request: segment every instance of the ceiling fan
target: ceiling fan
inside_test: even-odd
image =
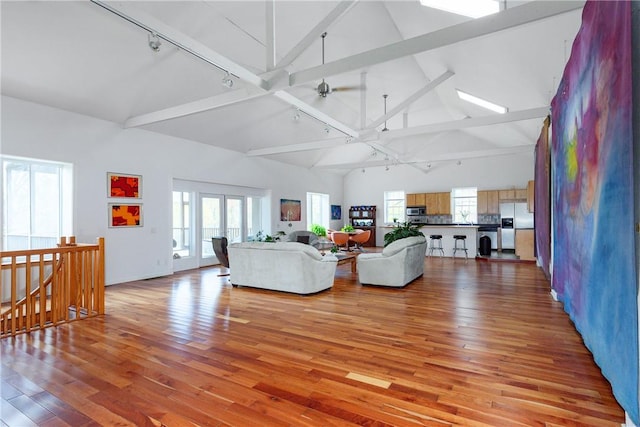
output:
[[[333,92],[340,91],[345,91],[362,89],[362,86],[351,86],[339,87],[331,88],[328,83],[326,83],[324,77],[321,83],[317,85],[316,91],[318,95],[324,98],[329,94]],[[322,43],[322,65],[326,64],[325,63],[325,39],[327,35],[327,32],[323,32],[321,35]]]

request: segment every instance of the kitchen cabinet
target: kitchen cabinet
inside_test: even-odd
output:
[[[436,193],[425,193],[425,205],[427,208],[427,214],[430,215],[437,215],[438,213],[438,209],[437,198]]]
[[[441,192],[437,193],[438,209],[438,214],[443,215],[451,215],[451,200],[449,192]]]
[[[419,193],[417,194],[416,195],[416,206],[425,206],[426,204],[426,200],[425,193]]]
[[[515,192],[515,200],[518,201],[526,201],[527,199],[527,189],[516,189]]]
[[[412,206],[426,206],[425,193],[412,193],[406,195],[406,205],[407,207]]]
[[[517,229],[515,232],[515,254],[522,260],[527,260],[531,261],[535,260],[534,251],[534,229]]]
[[[406,206],[416,206],[416,198],[417,194],[412,193],[410,194],[406,194]]]
[[[528,182],[527,189],[527,203],[528,211],[532,213],[534,212],[534,196],[535,190],[534,192],[535,182],[532,180]]]
[[[509,190],[499,190],[499,200],[500,202],[505,201],[511,201],[515,200],[515,191],[516,190],[513,189]]]
[[[499,192],[496,190],[486,190],[482,191],[477,191],[477,214],[495,214],[499,213]]]

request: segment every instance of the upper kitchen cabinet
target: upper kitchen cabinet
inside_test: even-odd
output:
[[[499,213],[499,191],[495,190],[486,190],[482,191],[477,191],[477,214],[495,214]]]
[[[441,192],[437,193],[438,209],[439,210],[438,214],[443,215],[451,215],[451,194],[448,192]]]
[[[425,197],[425,193],[412,193],[410,194],[406,194],[406,206],[425,206],[426,204]]]
[[[499,190],[499,202],[506,202],[527,201],[527,189],[511,189],[509,190]]]
[[[531,180],[532,181],[528,181],[527,190],[527,203],[528,211],[532,213],[534,212],[534,189],[535,181]]]
[[[438,210],[438,203],[436,193],[425,193],[425,205],[427,208],[427,214],[430,215],[436,215],[439,213]]]

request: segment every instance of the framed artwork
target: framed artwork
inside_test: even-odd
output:
[[[108,205],[109,217],[109,227],[142,227],[142,204],[111,203]]]
[[[281,214],[280,221],[301,221],[301,200],[280,199],[280,204]]]
[[[107,172],[108,192],[108,197],[113,198],[141,198],[142,180],[142,175],[131,175]]]
[[[341,218],[341,206],[339,205],[331,205],[331,220],[340,220]]]

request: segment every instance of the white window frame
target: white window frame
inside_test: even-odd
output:
[[[317,224],[322,226],[326,229],[330,228],[330,200],[328,194],[321,193],[307,192],[307,210],[306,214],[307,224],[307,229],[310,229],[312,224]]]
[[[465,187],[463,188],[454,188],[452,192],[453,222],[456,223],[477,223],[477,187]]]
[[[397,222],[406,222],[406,195],[404,190],[384,191],[384,206],[383,219],[384,223],[389,224],[394,223],[393,218],[397,219]]]
[[[62,236],[73,236],[73,165],[66,163],[10,156],[2,156],[2,186],[3,192],[2,201],[3,205],[2,214],[2,250],[31,249],[38,249],[55,246]],[[42,233],[34,229],[36,216],[41,215],[50,217],[52,206],[40,203],[37,199],[38,181],[34,178],[38,168],[56,169],[57,210],[57,220],[56,231],[50,235],[37,236]],[[19,213],[12,211],[13,203],[10,168],[22,167],[26,169],[29,175],[28,192],[29,206]],[[10,216],[19,215],[26,219],[28,230],[20,230],[19,237],[26,239],[26,245],[12,245],[8,238],[12,235],[17,235],[18,231],[10,229],[11,225]]]

